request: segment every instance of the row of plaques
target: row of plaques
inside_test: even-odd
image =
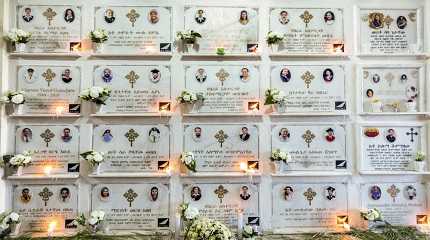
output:
[[[33,163],[24,169],[26,174],[43,173],[46,166],[51,166],[53,173],[79,172],[79,153],[88,150],[92,132],[92,150],[105,153],[105,161],[100,166],[101,173],[165,172],[172,158],[171,144],[172,134],[168,125],[94,125],[67,125],[17,125],[15,129],[16,143],[16,152],[21,153],[25,151],[33,152]],[[198,172],[242,172],[241,165],[247,164],[249,169],[259,170],[259,162],[263,159],[260,148],[259,127],[253,124],[185,124],[182,134],[183,138],[183,151],[194,153],[196,160],[196,168]],[[286,124],[271,125],[271,150],[279,149],[289,154],[288,171],[317,171],[344,172],[351,168],[347,146],[349,142],[348,133],[346,124],[315,124],[292,123]],[[358,141],[360,160],[360,170],[377,171],[415,171],[414,159],[418,152],[426,152],[427,127],[418,123],[411,124],[386,125],[378,124],[357,126]]]
[[[169,6],[95,6],[92,11],[94,29],[104,29],[108,32],[107,51],[111,53],[120,53],[171,52],[173,39],[173,9]],[[270,8],[269,19],[269,30],[277,32],[285,36],[285,40],[280,44],[280,54],[330,54],[343,52],[345,39],[344,30],[344,8],[286,8]],[[223,47],[227,53],[240,54],[250,52],[255,52],[258,47],[259,15],[259,9],[246,7],[187,6],[183,9],[184,23],[183,29],[191,29],[202,34],[202,38],[198,42],[198,52],[214,54],[217,48]],[[422,19],[420,8],[395,9],[385,8],[359,8],[358,13],[359,35],[359,51],[372,54],[415,54],[423,52]],[[81,42],[84,35],[82,28],[86,23],[82,16],[85,6],[71,5],[16,5],[17,27],[26,31],[31,32],[33,37],[29,43],[29,52],[67,52]]]
[[[187,113],[197,114],[226,113],[245,114],[260,109],[259,104],[263,98],[260,87],[262,79],[259,65],[246,63],[240,64],[236,63],[230,65],[220,64],[200,65],[194,64],[184,66],[185,86],[187,90],[204,93],[205,99],[203,103],[195,104]],[[347,104],[346,89],[347,73],[344,65],[301,65],[287,64],[285,65],[272,65],[270,69],[270,87],[283,91],[286,96],[284,113],[322,113],[345,114],[350,108]],[[112,89],[111,96],[103,107],[103,113],[148,113],[157,114],[161,112],[163,104],[175,101],[172,95],[172,74],[170,65],[93,65],[93,85]],[[415,65],[377,65],[361,66],[358,74],[361,103],[358,112],[367,113],[426,112],[425,79],[425,65],[417,64]],[[60,106],[68,114],[80,114],[80,104],[79,95],[83,78],[80,66],[72,64],[63,66],[45,65],[17,65],[17,89],[25,92],[27,99],[23,109],[23,114],[34,114],[55,113]]]
[[[171,205],[171,194],[169,185],[160,183],[123,183],[119,184],[103,184],[91,185],[91,210],[103,210],[106,214],[106,224],[113,230],[167,230],[178,226],[178,219],[172,219],[171,209],[177,209]],[[350,211],[347,183],[273,183],[271,197],[272,203],[271,216],[272,228],[276,229],[306,227],[310,228],[315,227],[336,228],[340,221],[348,223],[348,215]],[[259,193],[260,184],[242,183],[195,183],[182,185],[182,200],[199,209],[201,215],[224,222],[232,229],[237,229],[238,221],[244,221],[241,223],[260,226],[260,202],[262,198]],[[21,215],[23,224],[22,231],[45,231],[49,223],[53,221],[57,222],[57,231],[63,232],[77,228],[72,220],[79,214],[78,199],[82,196],[77,185],[70,184],[62,185],[21,185],[13,187],[13,209]],[[366,209],[376,208],[382,211],[385,220],[395,225],[415,225],[427,222],[426,186],[416,182],[389,182],[384,183],[366,183],[360,185],[361,199],[361,208]],[[239,211],[243,213],[240,217]]]

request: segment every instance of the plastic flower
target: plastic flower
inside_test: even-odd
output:
[[[195,218],[199,215],[199,211],[198,209],[194,207],[188,206],[189,207],[185,210],[184,215],[186,219],[191,220]]]

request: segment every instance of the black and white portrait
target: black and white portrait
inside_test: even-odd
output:
[[[31,8],[27,7],[24,10],[24,12],[22,17],[25,22],[31,22],[34,18],[33,14],[32,16],[32,12]]]
[[[286,186],[284,189],[284,199],[288,201],[291,200],[292,200],[294,191],[292,187],[290,186]]]
[[[286,128],[281,128],[278,134],[279,138],[279,139],[281,142],[285,142],[289,140],[290,136],[290,133],[288,129]]]
[[[248,24],[249,20],[248,12],[246,10],[242,10],[240,13],[240,15],[239,22],[243,25],[244,25]]]
[[[328,68],[324,70],[323,73],[323,78],[325,82],[331,82],[333,80],[334,76],[333,70],[329,68]]]
[[[108,23],[113,23],[115,20],[114,11],[112,9],[108,9],[105,11],[104,18],[105,22]]]
[[[249,192],[249,190],[248,186],[242,186],[240,192],[240,198],[243,200],[248,200],[251,196]]]
[[[205,69],[202,68],[198,68],[195,74],[195,78],[198,82],[202,83],[206,81],[207,77],[207,75]]]
[[[284,10],[283,10],[280,12],[279,21],[282,25],[284,25],[288,24],[290,20],[289,20],[288,16],[288,12]]]
[[[405,16],[399,16],[397,19],[397,27],[400,29],[405,29],[407,26],[407,20]]]
[[[152,127],[149,131],[149,141],[153,143],[155,143],[159,141],[160,137],[160,130],[157,128],[156,127]]]
[[[416,188],[410,185],[408,185],[405,189],[405,195],[408,200],[414,200],[416,198],[417,194]]]
[[[289,69],[285,67],[286,68],[282,68],[280,72],[280,78],[282,81],[283,82],[289,82],[291,78],[291,74]]]
[[[102,77],[101,75],[103,82],[108,83],[112,81],[113,77],[112,70],[108,68],[105,68],[102,73]]]
[[[33,83],[37,81],[38,79],[36,73],[35,75],[35,70],[33,68],[29,68],[25,71],[24,76],[24,80],[28,83]]]
[[[381,79],[380,75],[378,74],[374,74],[373,73],[372,78],[373,83],[379,83]]]
[[[150,193],[150,197],[152,201],[156,201],[158,198],[159,190],[158,188],[154,186],[154,187],[151,188]]]
[[[203,24],[206,20],[206,15],[204,11],[205,10],[199,9],[198,9],[195,16],[195,21],[199,24]]]
[[[32,130],[29,128],[24,128],[21,133],[21,140],[26,143],[31,142],[32,138]]]
[[[330,186],[326,188],[325,191],[325,195],[328,200],[332,200],[335,199],[336,195],[336,191],[335,188],[334,188]]]
[[[245,67],[244,66],[241,70],[240,77],[241,80],[245,82],[247,82],[250,78],[249,73],[249,69]]]
[[[155,69],[150,70],[150,74],[149,74],[150,76],[149,77],[151,82],[156,83],[160,81],[161,77],[161,73],[159,69],[153,68]]]
[[[193,134],[192,136],[193,140],[197,142],[201,141],[202,137],[202,128],[200,127],[195,127],[193,130]]]
[[[196,201],[200,200],[202,195],[201,194],[201,190],[198,186],[194,186],[193,188],[192,186],[190,197],[191,195],[191,199],[194,201]]]
[[[70,83],[72,80],[71,71],[70,69],[66,69],[62,72],[61,77],[63,82],[66,83]]]
[[[242,141],[248,141],[250,137],[249,131],[247,127],[242,127],[239,136]]]
[[[100,200],[103,201],[108,201],[110,197],[110,191],[108,187],[103,187],[102,189],[101,187],[100,194]]]
[[[325,12],[324,16],[324,20],[326,24],[331,25],[333,24],[335,20],[335,16],[333,12],[332,11],[328,11],[326,12]]]
[[[386,140],[391,143],[395,142],[396,140],[396,134],[394,129],[392,128],[391,128],[387,130],[386,135]]]
[[[60,191],[60,200],[63,202],[68,202],[70,200],[71,194],[69,188],[63,187],[65,188],[61,188]]]
[[[63,132],[61,136],[62,141],[64,142],[68,142],[72,139],[71,130],[70,128],[65,128],[64,127]]]
[[[75,14],[73,10],[69,8],[65,10],[64,15],[64,20],[68,23],[72,23],[75,19]]]
[[[29,188],[25,188],[23,189],[22,189],[20,198],[21,202],[25,204],[30,202],[32,197],[31,193]]]

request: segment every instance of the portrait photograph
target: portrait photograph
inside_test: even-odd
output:
[[[370,13],[368,17],[369,21],[369,27],[373,29],[380,29],[384,27],[384,14],[382,13],[378,13],[374,12],[376,13]]]
[[[70,128],[64,128],[62,133],[61,138],[63,142],[68,142],[72,139],[71,130]]]
[[[242,10],[240,13],[240,15],[239,22],[243,25],[245,25],[249,23],[249,19],[248,12],[246,10]]]
[[[148,137],[149,135],[149,140],[151,143],[155,143],[159,141],[160,139],[160,130],[158,128],[154,127],[153,127],[149,130]]]
[[[415,199],[417,195],[417,191],[415,187],[410,185],[408,185],[405,189],[404,191],[406,199],[410,200],[414,200]]]
[[[201,141],[202,137],[202,128],[200,127],[195,127],[193,130],[193,135],[192,137],[195,142],[197,142]]]
[[[108,9],[105,11],[104,18],[105,22],[108,23],[113,23],[115,20],[114,11],[112,9]]]
[[[64,15],[64,20],[68,23],[72,23],[75,19],[75,14],[73,10],[69,8],[65,10]]]
[[[24,74],[24,81],[31,84],[32,83],[36,82],[38,79],[36,74],[35,73],[35,69],[33,68],[27,68],[27,69]]]
[[[153,68],[155,69],[151,69],[150,72],[149,77],[151,82],[156,83],[160,81],[161,77],[161,73],[159,69]]]
[[[396,140],[396,134],[394,129],[392,128],[391,128],[387,130],[386,133],[386,140],[391,143],[395,142]]]
[[[205,69],[202,68],[198,68],[195,74],[195,78],[198,82],[202,83],[206,81],[207,77],[207,75]]]
[[[159,189],[158,188],[154,186],[154,187],[151,188],[150,193],[150,197],[151,201],[156,201],[158,198],[159,193]]]
[[[32,198],[32,196],[29,188],[23,188],[21,192],[20,201],[25,204],[30,202]]]
[[[191,199],[194,201],[197,201],[201,199],[201,195],[202,196],[200,187],[196,186],[194,186],[193,188],[192,186],[190,197],[191,195]]]
[[[333,80],[334,76],[333,70],[329,68],[328,68],[324,70],[323,73],[323,78],[325,82],[331,82]]]
[[[195,16],[195,21],[199,24],[203,24],[206,20],[206,15],[203,9],[198,9]]]
[[[70,200],[71,194],[69,188],[63,187],[65,188],[61,188],[60,191],[60,201],[63,202],[68,202]]]
[[[28,7],[24,8],[23,16],[22,17],[24,21],[28,23],[32,21],[34,18],[33,14],[32,13],[32,9]]]
[[[294,191],[292,187],[290,186],[286,186],[284,189],[284,199],[288,201],[291,200],[292,200]]]
[[[289,140],[290,136],[290,133],[288,129],[286,128],[281,128],[278,134],[279,138],[279,139],[281,142],[285,142]]]
[[[155,9],[151,9],[148,15],[148,19],[151,24],[156,24],[159,20],[159,15],[157,10]]]
[[[282,25],[284,25],[288,24],[290,20],[289,20],[288,16],[288,12],[284,10],[280,12],[279,21]]]
[[[291,79],[291,74],[289,69],[285,67],[286,68],[282,68],[280,72],[280,78],[282,81],[283,82],[289,82]]]
[[[381,193],[382,195],[381,189],[377,186],[375,185],[370,188],[370,195],[371,199],[375,200],[379,200],[381,197]]]
[[[240,79],[245,82],[246,82],[250,79],[249,70],[249,69],[245,67],[241,69],[240,75]]]
[[[24,128],[21,132],[21,140],[26,143],[31,142],[32,140],[32,130],[29,128]]]
[[[107,143],[110,142],[111,142],[112,138],[113,140],[113,135],[111,134],[111,130],[109,129],[107,129],[103,132],[102,137],[103,141]]]
[[[335,20],[335,16],[333,12],[332,11],[328,11],[326,12],[325,12],[324,16],[324,20],[326,24],[331,25],[333,24]]]
[[[112,81],[113,77],[112,70],[108,68],[105,68],[102,73],[102,77],[101,75],[103,81],[106,83],[108,83]]]
[[[110,197],[110,191],[108,187],[102,187],[100,191],[100,200],[103,201],[108,201]]]
[[[61,77],[63,82],[66,83],[70,83],[72,80],[71,71],[70,69],[66,69],[62,72]]]
[[[240,198],[243,200],[248,200],[251,196],[249,192],[249,190],[248,186],[242,186],[240,192]]]
[[[247,127],[243,127],[242,126],[241,131],[239,135],[240,139],[245,142],[246,141],[248,141],[250,137],[250,135],[248,131],[249,131]]]
[[[400,29],[405,29],[407,26],[407,18],[404,16],[399,16],[397,19],[396,24],[397,22],[397,27]]]

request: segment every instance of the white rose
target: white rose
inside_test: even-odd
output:
[[[91,225],[95,225],[98,221],[98,219],[94,218],[91,217],[88,221],[89,224]]]
[[[193,156],[191,155],[187,155],[185,158],[184,162],[188,165],[192,163],[193,159]]]
[[[90,91],[89,96],[90,94],[90,97],[94,98],[98,98],[100,95],[98,89],[92,88]]]
[[[14,95],[11,99],[11,101],[15,104],[22,104],[24,100],[24,96],[20,94],[16,95]]]
[[[381,215],[379,211],[375,209],[370,209],[368,212],[367,216],[368,220],[373,221],[380,219]]]
[[[84,96],[88,96],[90,93],[90,89],[85,89],[81,91],[81,95]]]
[[[184,101],[190,101],[191,99],[190,95],[184,95],[183,97]]]
[[[28,157],[24,157],[23,163],[25,164],[29,164],[31,162],[32,158],[27,156]]]
[[[196,101],[197,99],[197,95],[193,94],[192,96],[191,94],[191,99],[192,101]]]
[[[9,216],[12,221],[17,222],[19,219],[19,214],[18,214],[14,212],[12,212]]]
[[[96,152],[93,156],[95,162],[102,162],[103,160],[103,156],[100,154]]]
[[[9,103],[10,102],[8,97],[7,96],[3,96],[1,99],[1,102],[5,103]]]
[[[19,158],[16,156],[15,156],[11,158],[9,162],[10,162],[10,164],[14,165],[18,165],[19,163]]]
[[[86,157],[87,162],[88,161],[90,161],[94,160],[94,156],[90,154],[89,153]]]
[[[251,226],[247,225],[245,227],[244,225],[243,231],[248,234],[252,234],[253,232],[253,228]]]
[[[103,220],[105,213],[103,211],[97,210],[95,212],[94,210],[91,214],[91,217],[94,218],[98,219],[99,220]]]
[[[279,152],[279,157],[282,159],[286,159],[287,157],[287,153],[283,152]]]
[[[199,210],[197,208],[189,206],[184,213],[185,217],[185,218],[190,220],[195,218],[199,214]]]

